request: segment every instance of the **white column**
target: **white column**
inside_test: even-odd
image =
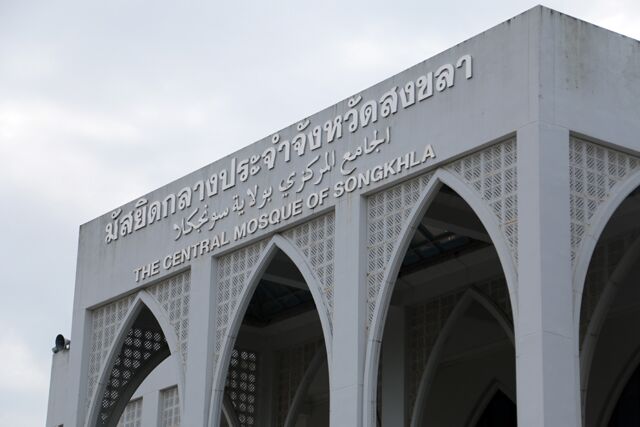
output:
[[[382,367],[382,400],[381,414],[382,426],[405,426],[405,420],[405,341],[405,312],[404,307],[395,307],[391,306],[387,315],[387,321],[383,338],[381,363]]]
[[[535,121],[518,131],[518,207],[519,241],[518,245],[519,263],[518,308],[516,328],[518,425],[522,427],[544,426],[549,427],[580,427],[578,380],[578,366],[572,316],[572,273],[570,253],[569,174],[569,133],[567,129]]]
[[[185,386],[181,396],[184,400],[182,407],[181,424],[187,426],[206,426],[207,424],[213,374],[214,332],[215,298],[212,262],[211,257],[206,257],[192,264],[191,269],[191,284],[190,293],[188,351],[187,366],[185,376]]]
[[[83,296],[81,279],[77,277],[77,284],[75,289],[74,306],[72,321],[71,343],[69,353],[69,380],[68,397],[66,407],[65,421],[64,425],[84,426],[87,415],[87,402],[88,388],[87,384],[88,370],[91,341],[91,317],[89,313],[82,305],[81,301]],[[80,272],[76,275],[80,276]]]
[[[367,256],[365,252],[366,222],[366,212],[364,200],[357,196],[343,196],[336,205],[335,250],[335,275],[332,360],[328,361],[331,365],[330,426],[360,427],[362,423],[363,380],[365,346],[366,287],[365,270]]]

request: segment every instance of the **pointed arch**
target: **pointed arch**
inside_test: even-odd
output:
[[[623,182],[612,196],[599,207],[594,214],[578,248],[575,262],[573,278],[574,302],[574,325],[577,336],[579,336],[580,330],[580,318],[584,289],[589,266],[596,246],[606,226],[616,211],[628,196],[640,186],[640,170],[633,173]],[[579,346],[579,340],[576,340],[577,346]]]
[[[424,403],[427,399],[430,387],[432,383],[446,343],[459,319],[463,316],[466,311],[473,302],[477,302],[491,314],[495,319],[509,339],[512,345],[515,347],[514,333],[513,328],[509,319],[506,315],[496,304],[483,294],[470,287],[464,294],[451,313],[446,321],[444,326],[438,335],[432,350],[428,358],[427,364],[421,377],[411,419],[411,427],[421,426],[424,414]]]
[[[420,222],[426,213],[441,188],[447,186],[457,193],[469,206],[484,226],[494,245],[506,280],[514,321],[517,326],[517,269],[511,252],[494,214],[480,197],[461,180],[449,171],[442,169],[438,169],[421,193],[417,203],[412,209],[395,246],[385,272],[369,332],[365,361],[364,394],[364,425],[375,425],[375,410],[376,402],[378,366],[383,332],[389,305],[397,276],[411,240]]]
[[[212,399],[209,414],[210,425],[215,426],[219,424],[221,400],[225,386],[225,381],[232,350],[248,306],[255,290],[278,250],[282,251],[293,263],[302,275],[312,296],[320,320],[327,356],[330,361],[332,337],[330,320],[325,309],[320,289],[320,282],[311,266],[299,250],[292,245],[289,240],[280,235],[274,235],[268,243],[250,273],[242,292],[237,308],[234,313],[226,333],[223,338],[214,376]],[[329,363],[329,380],[331,381],[331,368]]]
[[[631,245],[617,264],[612,274],[608,279],[587,327],[582,346],[580,362],[581,374],[581,388],[583,402],[586,397],[593,359],[601,331],[604,325],[612,305],[619,290],[619,284],[623,281],[640,257],[640,236]]]
[[[481,397],[471,415],[468,422],[464,425],[468,427],[472,427],[476,426],[482,415],[496,395],[499,392],[503,394],[513,402],[515,402],[515,397],[497,380],[493,380],[481,395]]]
[[[96,424],[99,413],[99,403],[106,389],[113,367],[131,328],[144,308],[148,309],[160,327],[168,348],[168,355],[179,355],[178,339],[173,328],[163,310],[153,297],[146,290],[141,290],[136,295],[116,334],[116,338],[109,349],[99,377],[98,383],[90,400],[89,412],[85,425],[90,427]],[[114,413],[124,409],[130,398],[146,376],[168,356],[163,354],[158,357],[151,357],[139,373],[127,386],[125,394],[121,395],[115,405]],[[182,411],[183,401],[182,395],[184,384],[184,375],[183,366],[177,356],[175,360],[178,376],[178,392],[180,408]],[[115,426],[119,419],[109,421],[109,425]]]

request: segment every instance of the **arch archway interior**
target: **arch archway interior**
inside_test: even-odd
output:
[[[629,401],[624,388],[626,383],[633,384],[633,370],[639,359],[640,337],[637,333],[637,327],[640,323],[640,287],[638,281],[640,273],[640,187],[627,196],[611,216],[598,239],[590,260],[580,302],[580,344],[582,400],[584,423],[587,427],[603,425],[634,425],[635,414],[622,404]],[[614,410],[618,401],[622,406]]]
[[[516,427],[517,423],[517,413],[515,403],[504,393],[500,390],[497,390],[487,405],[475,426],[469,426],[472,427]]]
[[[469,425],[510,426],[507,422],[515,417],[515,406],[492,403],[487,403],[487,390],[496,389],[494,396],[505,393],[496,384],[509,391],[509,395],[515,396],[515,349],[507,331],[495,314],[491,312],[479,300],[463,296],[454,312],[450,316],[440,334],[439,340],[443,346],[430,351],[433,364],[423,375],[421,386],[423,393],[419,395],[415,404],[420,410],[415,412],[414,425]],[[479,401],[486,405],[484,419],[477,416]],[[499,403],[504,403],[500,396]]]
[[[473,354],[487,352],[491,346],[502,346],[510,352],[508,358],[514,359],[512,345],[496,319],[481,304],[473,303],[465,310],[461,320],[472,333],[449,337],[447,346],[437,344],[438,339],[450,316],[467,291],[471,289],[484,297],[501,312],[507,323],[511,323],[511,310],[506,282],[496,250],[490,237],[479,218],[465,200],[445,184],[434,197],[417,226],[402,260],[391,298],[383,333],[378,380],[378,408],[376,412],[381,425],[411,425],[414,412],[426,367],[431,357],[438,358],[451,365],[453,361],[462,358],[482,358]],[[508,372],[515,382],[515,363],[512,359],[513,372]],[[436,356],[431,355],[438,346],[443,347]],[[447,354],[443,354],[445,346]]]
[[[259,327],[265,327],[297,316],[315,309],[313,298],[304,279],[295,265],[282,251],[278,250],[255,290],[245,314],[243,325]]]
[[[95,422],[95,426],[116,426],[135,391],[148,375],[163,361],[170,356],[170,349],[163,331],[155,317],[147,307],[142,305],[135,319],[126,334],[120,347],[119,351],[112,364],[106,384],[98,402],[97,418]]]
[[[626,384],[618,400],[608,423],[608,427],[624,427],[634,425],[640,425],[640,366],[638,366]]]
[[[304,278],[297,267],[285,253],[278,249],[257,284],[245,310],[232,353],[226,376],[225,391],[229,404],[225,411],[234,413],[224,418],[223,425],[228,425],[232,418],[241,426],[284,425],[288,418],[293,421],[305,419],[309,427],[328,425],[329,403],[328,369],[326,363],[312,363],[316,355],[326,355],[322,328],[315,301]],[[298,400],[304,404],[295,404]]]
[[[582,344],[588,327],[600,298],[608,281],[626,252],[640,235],[640,194],[640,188],[630,193],[612,215],[599,238],[590,260],[582,296],[580,320],[580,335]]]

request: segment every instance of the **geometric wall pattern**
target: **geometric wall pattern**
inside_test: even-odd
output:
[[[575,263],[578,250],[585,234],[588,232],[592,218],[597,209],[615,193],[615,187],[623,181],[640,167],[640,160],[628,154],[592,143],[572,136],[570,140],[570,154],[569,158],[570,178],[571,260]]]
[[[405,228],[408,217],[430,179],[431,174],[425,174],[371,195],[367,200],[367,251],[368,255],[367,270],[367,328],[371,325],[384,278],[384,274],[389,263],[395,246],[403,229]]]
[[[306,372],[318,351],[325,351],[323,341],[320,340],[284,349],[278,351],[276,357],[276,382],[277,386],[275,404],[275,417],[276,421],[275,425],[280,426],[284,425],[291,404]]]
[[[135,297],[131,295],[93,310],[91,314],[92,321],[91,328],[91,347],[89,353],[88,380],[88,391],[86,401],[87,407],[90,405],[90,401],[99,380],[100,375],[103,369],[103,364],[114,341],[121,324],[131,305]]]
[[[216,333],[214,366],[216,370],[221,353],[224,339],[228,332],[230,324],[233,320],[239,307],[241,298],[245,293],[250,275],[256,265],[268,243],[269,239],[264,239],[256,243],[239,249],[218,258],[217,269],[217,302]]]
[[[233,405],[237,419],[241,427],[248,427],[255,426],[258,421],[258,406],[257,401],[259,381],[258,380],[258,366],[259,362],[257,353],[253,351],[234,348],[232,352],[227,377],[225,391],[228,395]]]
[[[288,239],[307,259],[320,283],[322,299],[331,328],[332,323],[334,288],[334,253],[335,216],[334,212],[331,212],[297,226],[283,233],[284,237]],[[310,287],[314,284],[306,284]]]
[[[468,155],[444,167],[449,171],[456,175],[481,197],[487,204],[495,215],[500,228],[511,253],[515,266],[517,266],[518,254],[518,214],[517,207],[518,203],[517,194],[518,187],[517,178],[517,147],[515,137]]]
[[[141,427],[142,417],[142,398],[138,398],[129,402],[126,407],[116,427]]]
[[[137,386],[144,379],[141,375],[146,376],[148,372],[169,355],[169,349],[163,334],[156,330],[147,330],[134,327],[130,329],[115,360],[105,387],[100,403],[100,408],[97,420],[97,425],[112,425],[112,417],[121,415],[115,413],[119,401],[124,398],[128,398],[135,391],[132,387]]]
[[[101,373],[105,369],[104,362],[126,315],[135,299],[136,294],[132,294],[110,303],[92,310],[91,315],[91,334],[89,356],[87,395],[86,402],[88,408]],[[184,362],[186,358],[186,349],[188,334],[189,297],[190,287],[190,270],[166,279],[146,289],[164,310],[167,317],[174,328],[178,339],[178,346]]]
[[[494,214],[510,251],[513,261],[517,264],[518,226],[517,201],[517,147],[515,137],[464,157],[446,166],[445,169],[458,177],[483,200]],[[390,261],[393,249],[401,232],[405,228],[409,214],[417,202],[422,191],[428,183],[431,175],[425,174],[371,195],[367,200],[368,222],[368,265],[367,270],[368,292],[368,309],[367,326],[371,324],[382,284],[385,269]]]
[[[159,409],[160,427],[180,427],[180,407],[179,396],[177,387],[172,387],[161,391],[160,396]]]
[[[190,297],[191,275],[190,269],[186,271],[162,281],[146,289],[157,301],[164,310],[171,324],[174,328],[177,339],[177,347],[180,352],[183,364],[185,364],[187,359],[188,330],[189,322],[189,307]]]

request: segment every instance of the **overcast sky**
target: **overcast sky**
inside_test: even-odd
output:
[[[299,1],[240,1],[218,2],[112,0],[108,1],[52,1],[0,0],[0,256],[2,303],[0,326],[3,347],[0,353],[0,426],[42,426],[45,422],[52,346],[56,333],[70,335],[77,242],[79,225],[357,92],[534,6],[533,2],[516,0],[459,2],[431,1],[324,1],[311,4]],[[547,1],[547,6],[640,40],[640,4],[639,0],[577,1]]]

